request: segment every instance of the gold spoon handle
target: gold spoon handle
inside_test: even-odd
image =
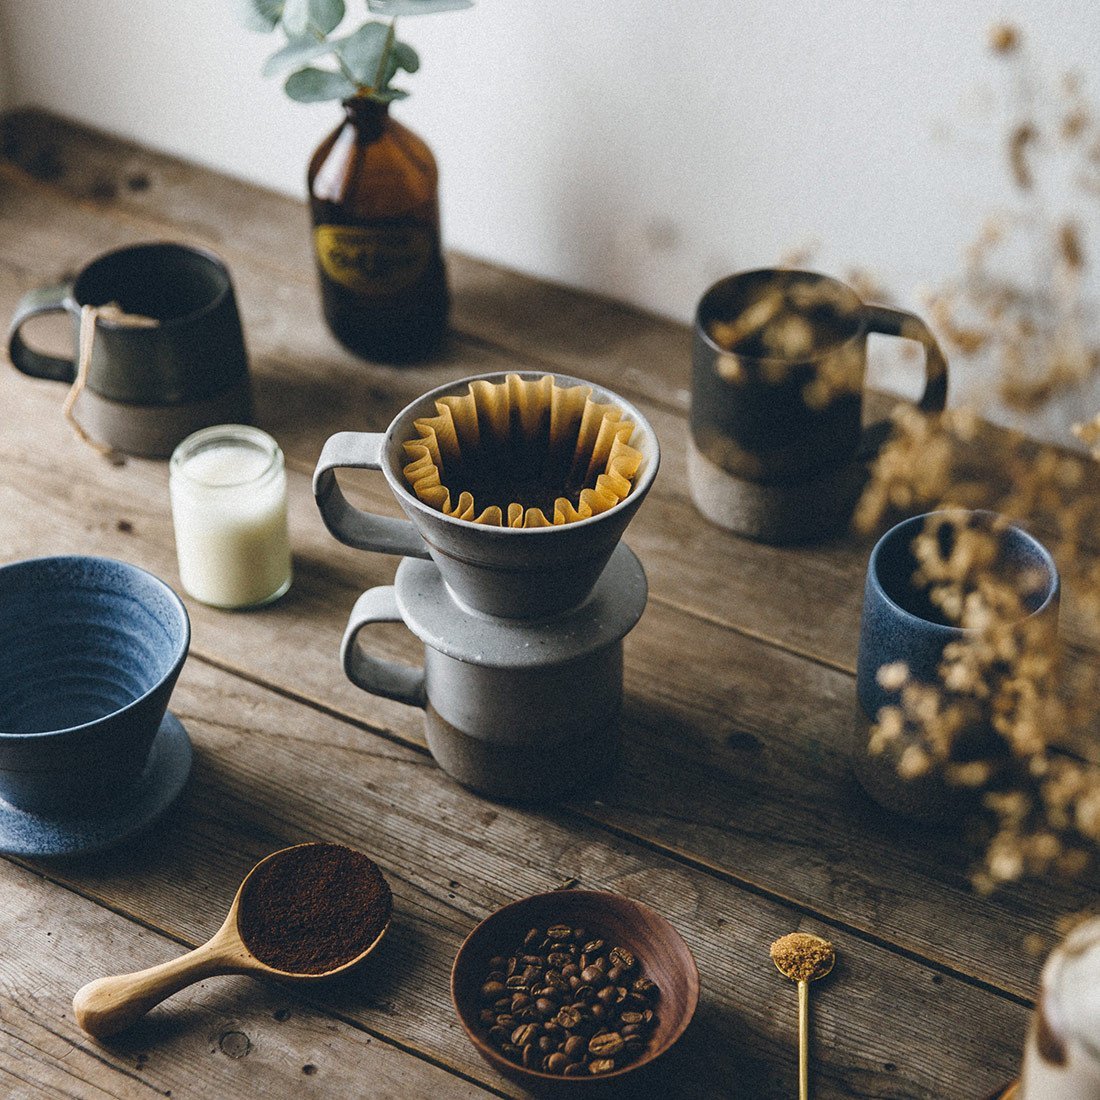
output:
[[[233,959],[228,958],[218,943],[212,941],[180,957],[138,972],[98,979],[82,987],[74,997],[73,1006],[77,1022],[82,1029],[95,1038],[102,1039],[128,1027],[161,1001],[195,982],[214,975],[240,971]]]
[[[809,1100],[809,981],[802,980],[798,982],[799,1020],[799,1100]]]

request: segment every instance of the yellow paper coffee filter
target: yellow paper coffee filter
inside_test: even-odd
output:
[[[528,528],[570,523],[606,512],[628,496],[643,456],[629,442],[635,428],[616,405],[595,402],[590,386],[560,386],[551,375],[529,380],[510,374],[502,381],[474,380],[466,393],[436,399],[437,415],[413,421],[418,437],[403,443],[409,462],[402,471],[419,500],[449,516],[488,525]]]

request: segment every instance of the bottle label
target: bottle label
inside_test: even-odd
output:
[[[356,226],[324,224],[316,227],[314,233],[316,252],[323,271],[335,282],[359,294],[375,296],[387,295],[411,287],[429,267],[433,251],[433,232],[427,226]]]

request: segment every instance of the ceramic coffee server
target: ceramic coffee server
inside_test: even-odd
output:
[[[643,456],[628,495],[612,508],[577,522],[534,528],[497,527],[454,518],[420,501],[401,472],[408,461],[402,444],[416,437],[414,421],[433,415],[438,398],[466,392],[471,381],[503,382],[506,374],[488,374],[447,384],[416,399],[394,419],[385,433],[337,433],[326,442],[314,478],[314,492],[325,523],[338,540],[357,548],[404,556],[393,586],[370,589],[355,604],[342,644],[341,659],[348,678],[368,692],[423,708],[429,745],[438,763],[460,782],[492,797],[523,800],[554,799],[606,770],[618,743],[617,719],[622,699],[622,641],[644,611],[648,590],[642,564],[619,540],[656,477],[660,455],[657,437],[643,414],[617,394],[575,378],[553,375],[555,385],[587,387],[593,400],[615,406],[635,426],[629,443]],[[334,476],[338,468],[380,469],[408,521],[358,511],[347,501]],[[425,644],[424,668],[411,668],[372,656],[362,647],[361,636],[372,623],[403,622]],[[591,768],[560,767],[581,751]],[[545,373],[519,373],[521,379],[542,379]]]

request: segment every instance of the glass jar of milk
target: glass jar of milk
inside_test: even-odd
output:
[[[220,425],[196,432],[179,444],[170,460],[170,493],[180,577],[184,589],[198,601],[220,608],[247,608],[269,603],[284,594],[291,584],[291,558],[288,535],[286,481],[283,455],[275,440],[262,431],[246,425]]]

